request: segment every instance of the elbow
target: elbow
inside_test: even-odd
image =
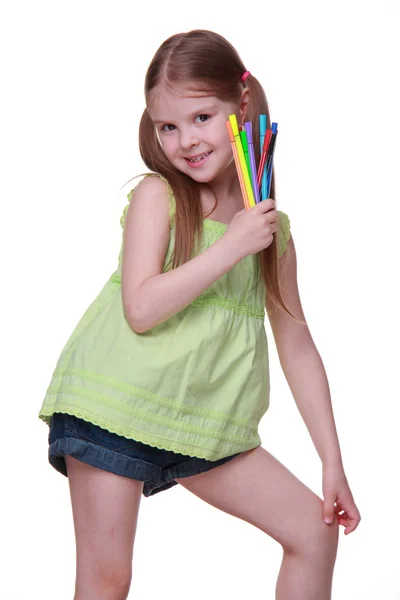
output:
[[[135,333],[142,334],[147,332],[151,328],[148,323],[148,319],[144,307],[140,307],[136,302],[125,302],[123,298],[123,310],[125,319],[129,326]]]
[[[124,284],[124,279],[122,279],[121,293],[122,299],[122,305],[124,317],[127,323],[133,332],[138,334],[145,333],[149,329],[145,326],[146,316],[146,303],[140,299],[140,294],[139,289],[132,289],[132,287],[127,288]]]
[[[152,329],[161,322],[154,313],[158,313],[158,308],[156,304],[148,299],[150,298],[142,294],[140,289],[136,289],[133,291],[125,291],[124,287],[122,287],[122,303],[124,316],[129,326],[135,333],[142,334],[146,333]]]
[[[287,368],[293,364],[293,362],[313,354],[315,355],[319,355],[318,351],[311,337],[306,341],[296,343],[292,343],[288,345],[286,349],[278,349],[278,353],[280,364],[284,372]]]
[[[129,319],[126,317],[128,324],[133,332],[137,334],[142,334],[149,330],[145,327],[144,327],[142,323],[137,321],[133,321],[131,318]]]
[[[132,331],[138,334],[142,334],[147,332],[151,328],[146,325],[145,320],[138,315],[135,311],[124,309],[124,315],[127,322]]]

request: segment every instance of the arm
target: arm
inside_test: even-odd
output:
[[[125,220],[122,271],[122,298],[125,316],[131,328],[138,333],[143,333],[166,320],[186,307],[227,271],[231,269],[241,258],[232,246],[231,237],[225,235],[219,239],[209,248],[183,265],[164,273],[162,271],[170,235],[169,217],[169,201],[165,183],[157,177],[149,177],[140,182],[132,197]]]
[[[338,437],[335,425],[330,395],[329,385],[323,363],[315,345],[308,327],[295,322],[286,312],[273,306],[267,298],[266,307],[282,368],[300,413],[304,421],[323,464],[342,468],[342,461]],[[283,298],[290,311],[298,317],[305,320],[299,295],[297,280],[297,263],[294,242],[291,236],[286,250],[279,260],[279,274]]]
[[[332,524],[336,513],[338,524],[345,527],[344,533],[347,535],[356,529],[361,519],[359,511],[355,503],[344,472],[340,448],[333,413],[328,382],[323,363],[307,326],[296,323],[286,312],[271,305],[267,300],[267,309],[281,365],[300,413],[307,427],[323,465],[323,518],[327,524]],[[284,301],[291,312],[305,321],[298,290],[297,279],[297,263],[294,242],[291,236],[287,245],[287,249],[279,260],[279,274]]]

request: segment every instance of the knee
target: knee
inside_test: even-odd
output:
[[[98,600],[127,600],[131,583],[131,570],[113,569],[105,565],[103,569],[96,569],[96,573],[89,579],[82,577],[77,577],[76,588],[76,592],[74,600],[84,600],[91,598]]]
[[[109,588],[108,586],[109,593],[105,596],[104,600],[127,600],[129,593],[131,582],[131,577],[127,577],[123,578],[122,577],[117,579],[114,578],[109,581]]]
[[[336,515],[331,525],[329,525],[324,522],[321,515],[305,528],[299,537],[283,547],[284,552],[289,554],[301,556],[311,560],[319,562],[328,558],[334,561],[336,557],[338,542],[339,527]]]

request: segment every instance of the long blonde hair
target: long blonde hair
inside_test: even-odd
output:
[[[236,50],[225,38],[211,31],[203,30],[194,30],[189,32],[174,35],[165,40],[152,59],[145,77],[145,98],[148,105],[150,91],[161,82],[167,85],[181,84],[211,91],[219,100],[236,102],[239,107],[242,90],[245,85],[249,90],[249,100],[245,121],[251,121],[253,130],[254,139],[259,139],[259,114],[266,114],[268,127],[271,123],[268,104],[263,87],[252,74],[242,83],[241,78],[246,69]],[[167,179],[176,200],[175,233],[175,245],[172,260],[173,268],[188,261],[195,243],[202,234],[204,216],[200,196],[201,189],[208,184],[197,182],[175,168],[166,157],[160,145],[154,125],[146,107],[141,118],[139,130],[139,146],[143,161],[150,170],[163,176]],[[268,296],[274,305],[284,310],[297,321],[305,323],[290,312],[283,301],[278,274],[278,237],[274,234],[274,240],[268,247],[258,253],[263,278]],[[270,197],[275,199],[275,175],[273,170],[272,175]],[[257,164],[260,157],[259,144],[254,145]]]

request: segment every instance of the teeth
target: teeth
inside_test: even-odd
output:
[[[187,159],[191,162],[198,162],[203,159],[211,153],[207,152],[200,156],[192,159]]]

